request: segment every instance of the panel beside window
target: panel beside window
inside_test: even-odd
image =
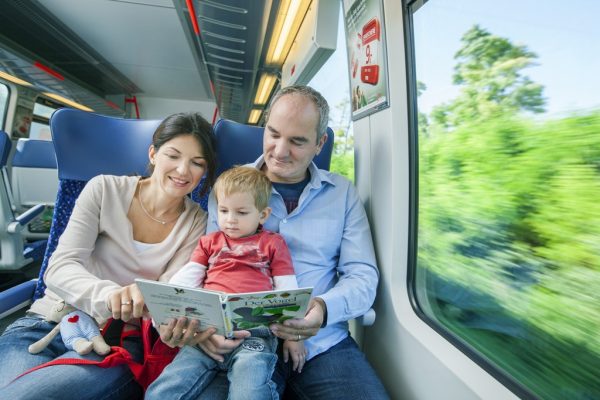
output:
[[[351,110],[348,69],[347,71],[347,62],[346,37],[341,6],[338,22],[337,42],[335,51],[315,75],[308,84],[322,94],[326,99],[330,107],[329,126],[334,132],[335,138],[330,170],[354,181],[354,145],[353,130],[351,118]]]
[[[600,53],[594,50],[600,43],[600,3],[587,1],[564,2],[453,0],[430,0],[411,15],[414,65],[415,128],[417,193],[416,252],[414,278],[416,300],[426,320],[481,364],[520,395],[549,399],[600,399],[600,204],[600,77]]]
[[[6,119],[6,114],[8,106],[10,92],[8,86],[2,83],[0,83],[0,129],[4,130],[4,126]]]

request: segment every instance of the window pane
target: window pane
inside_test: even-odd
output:
[[[63,107],[42,97],[38,97],[34,106],[33,115],[33,120],[30,131],[29,138],[34,139],[52,141],[49,125],[49,120],[53,112],[57,109]]]
[[[1,83],[0,84],[0,129],[3,129],[5,121],[6,113],[6,112],[8,105],[9,90],[7,86]]]
[[[41,104],[37,101],[34,106],[34,115],[49,119],[51,115],[57,108],[51,107],[47,105]]]
[[[419,174],[418,213],[417,298],[426,315],[457,336],[502,371],[543,399],[600,399],[600,201],[600,78],[600,53],[594,50],[600,42],[600,2],[582,0],[569,2],[508,0],[500,2],[473,0],[430,0],[413,15],[417,87]]]
[[[30,139],[45,140],[50,141],[52,140],[49,125],[45,123],[42,123],[34,121],[31,125],[29,136]]]

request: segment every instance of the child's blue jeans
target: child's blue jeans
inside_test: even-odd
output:
[[[219,371],[226,371],[229,382],[229,390],[228,399],[279,399],[276,384],[271,380],[277,360],[276,350],[277,346],[277,340],[274,336],[260,337],[253,336],[248,338],[235,350],[226,356],[224,362],[217,362],[198,348],[187,346],[182,348],[171,364],[167,366],[159,377],[148,388],[145,398],[150,400],[181,399],[197,399],[214,378]]]

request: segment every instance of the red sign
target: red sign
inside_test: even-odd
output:
[[[374,18],[369,21],[363,26],[362,35],[362,42],[363,46],[375,40],[380,40],[380,36],[381,32],[379,22],[377,18]]]
[[[365,83],[372,84],[374,85],[377,84],[379,76],[379,65],[371,65],[367,66],[363,66],[361,69],[361,81]]]

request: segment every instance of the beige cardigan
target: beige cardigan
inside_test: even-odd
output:
[[[44,277],[47,288],[44,296],[33,304],[30,311],[46,317],[54,304],[61,299],[101,321],[111,316],[106,304],[108,295],[121,287],[133,283],[135,278],[168,281],[173,274],[188,262],[200,236],[205,232],[207,215],[197,204],[186,197],[185,209],[169,235],[163,242],[142,251],[135,250],[132,227],[127,215],[140,177],[100,175],[90,180],[84,188],[76,202],[72,215],[52,257]]]

